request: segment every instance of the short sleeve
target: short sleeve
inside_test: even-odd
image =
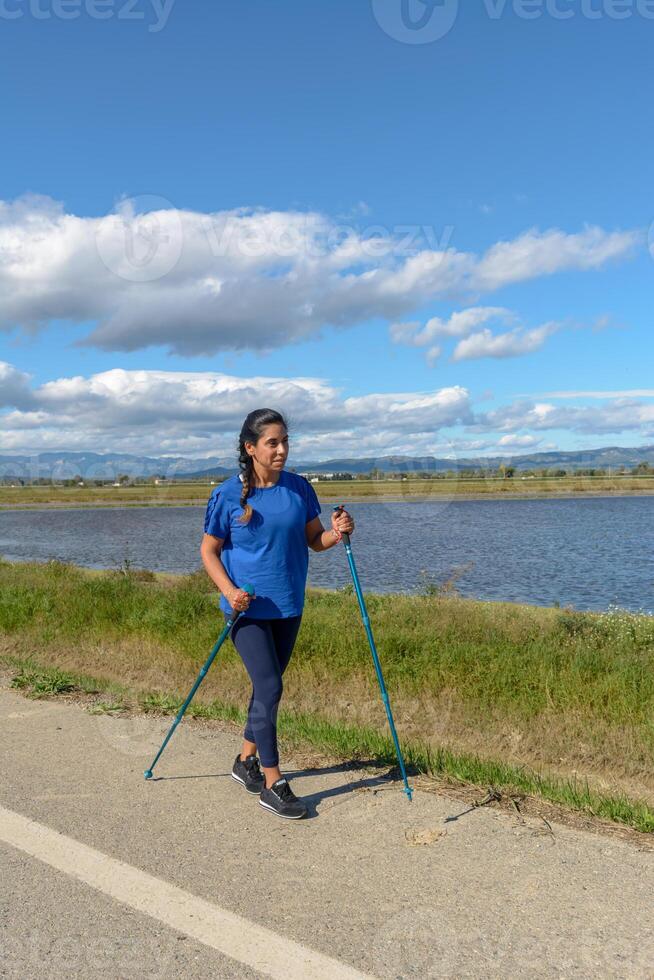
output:
[[[305,479],[305,486],[306,490],[305,494],[306,510],[306,522],[308,523],[321,513],[321,508],[315,491],[312,485]]]
[[[205,517],[204,528],[204,532],[222,540],[226,539],[229,533],[230,527],[230,520],[229,507],[224,493],[219,489],[213,492],[208,502]]]

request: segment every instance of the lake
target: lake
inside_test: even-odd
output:
[[[418,592],[428,583],[440,584],[454,576],[461,596],[598,610],[614,605],[636,611],[654,611],[654,496],[573,499],[430,500],[417,502],[355,503],[349,506],[357,526],[352,538],[353,550],[364,591]],[[165,507],[62,509],[0,512],[0,554],[10,561],[44,561],[54,559],[94,568],[117,568],[127,560],[135,566],[174,573],[191,572],[200,566],[199,550],[205,507]],[[351,579],[341,544],[325,554],[310,554],[309,585],[342,588]],[[329,524],[329,505],[323,505],[322,523]]]

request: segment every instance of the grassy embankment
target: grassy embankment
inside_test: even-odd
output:
[[[478,497],[542,497],[583,494],[654,494],[654,476],[617,475],[609,477],[595,476],[522,478],[518,475],[508,479],[466,479],[440,479],[324,481],[314,485],[321,499],[342,501],[395,499],[412,501],[432,499]],[[191,482],[157,486],[151,485],[119,487],[54,487],[50,486],[0,487],[0,509],[42,506],[157,506],[204,505],[214,487],[208,483]]]
[[[368,604],[400,734],[408,761],[420,771],[480,786],[497,785],[504,793],[526,793],[654,833],[654,617],[616,613],[601,615],[514,605],[474,602],[436,593],[417,596],[368,596]],[[92,573],[65,565],[1,565],[0,570],[0,662],[11,668],[15,686],[37,695],[79,690],[98,694],[94,711],[118,712],[128,706],[173,713],[190,686],[223,624],[216,611],[216,595],[203,572],[179,577],[120,572]],[[334,757],[372,759],[393,764],[394,755],[355,599],[349,592],[310,591],[296,651],[286,676],[280,731],[284,746],[307,745]],[[249,691],[246,675],[231,644],[227,644],[190,709],[197,716],[240,722]]]

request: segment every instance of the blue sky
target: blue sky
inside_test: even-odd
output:
[[[401,0],[225,3],[106,0],[5,0],[0,5],[3,155],[0,224],[0,387],[4,428],[0,452],[77,449],[222,456],[246,410],[272,401],[291,416],[296,449],[308,458],[407,451],[460,456],[654,443],[650,312],[654,265],[650,253],[652,132],[646,107],[652,100],[651,48],[654,37],[654,4],[625,0],[453,3],[429,10],[421,0],[406,0],[411,17],[458,15],[444,36],[425,42],[401,20]],[[157,266],[140,281],[117,257],[126,230],[151,232],[169,236]],[[225,257],[207,229],[222,228],[229,211],[233,238],[262,233],[264,254]],[[337,258],[337,243],[349,234],[353,258]]]

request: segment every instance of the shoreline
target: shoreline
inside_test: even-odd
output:
[[[461,604],[509,609],[538,611],[546,613],[571,613],[576,615],[601,617],[619,612],[631,617],[654,618],[654,612],[648,612],[641,609],[635,610],[610,604],[604,609],[577,608],[570,603],[561,605],[550,605],[507,599],[487,599],[447,592],[441,594],[422,591],[380,591],[364,588],[364,595],[378,601],[398,599],[454,600]],[[86,577],[107,577],[130,578],[143,584],[154,583],[175,585],[203,571],[200,566],[194,570],[182,572],[157,571],[140,566],[130,566],[129,570],[121,566],[110,566],[94,567],[53,559],[42,560],[8,558],[0,552],[0,568],[5,564],[19,569],[31,565],[46,569],[53,564],[69,568]],[[305,591],[307,598],[313,594],[337,597],[344,595],[342,588],[307,584]],[[208,593],[214,595],[214,587],[209,583]],[[219,593],[215,590],[216,599]]]
[[[436,493],[420,496],[416,494],[404,496],[396,494],[366,494],[349,496],[348,504],[370,503],[375,504],[397,503],[404,504],[439,502],[454,503],[463,501],[478,502],[489,500],[497,501],[516,500],[540,500],[603,499],[640,497],[645,498],[654,497],[654,487],[650,490],[621,490],[592,489],[539,491],[529,492],[518,490],[496,491],[446,494]],[[194,507],[206,507],[205,498],[167,501],[142,499],[114,501],[80,501],[75,503],[67,501],[52,501],[21,503],[0,503],[0,512],[32,510],[67,510],[106,509]],[[319,496],[319,502],[327,506],[343,502],[344,496]]]

